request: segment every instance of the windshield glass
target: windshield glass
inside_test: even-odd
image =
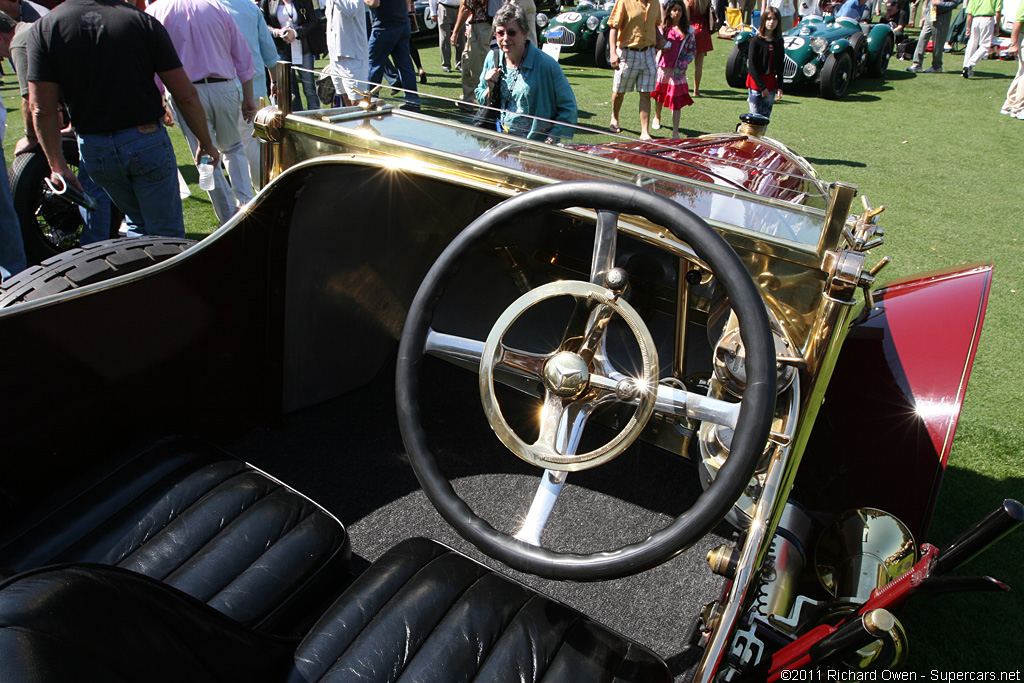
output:
[[[293,113],[369,139],[377,136],[439,153],[450,154],[556,180],[599,178],[638,184],[669,197],[723,229],[767,235],[807,248],[816,248],[822,235],[827,187],[804,162],[774,141],[760,142],[738,134],[711,135],[680,140],[665,139],[643,142],[627,136],[511,112],[528,123],[517,136],[504,132],[508,111],[497,111],[488,123],[481,120],[486,108],[419,92],[417,107],[404,100],[402,90],[386,86],[373,95],[374,110],[368,112],[361,107],[334,107]],[[542,135],[521,132],[542,131]]]

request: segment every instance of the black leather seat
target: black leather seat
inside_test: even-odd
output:
[[[77,680],[162,681],[234,681],[308,683],[319,681],[513,681],[671,681],[667,667],[656,655],[580,614],[429,540],[413,539],[399,544],[364,572],[328,610],[301,643],[245,627],[175,589],[138,574],[107,566],[75,565],[34,570],[0,582],[0,681],[36,681],[40,683]]]
[[[300,633],[311,622],[302,620],[336,594],[347,571],[350,550],[345,527],[316,504],[263,473],[201,441],[183,436],[141,444],[39,502],[0,534],[0,577],[56,563],[99,563],[129,569],[161,581],[199,599],[245,625]]]

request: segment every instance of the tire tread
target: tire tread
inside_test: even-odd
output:
[[[194,241],[180,238],[160,237],[130,237],[102,241],[56,255],[11,277],[0,286],[0,308],[34,300],[111,279],[121,275],[134,272],[168,259],[186,250]]]

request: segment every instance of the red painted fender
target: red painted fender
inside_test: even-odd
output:
[[[843,347],[803,459],[794,495],[813,512],[836,514],[856,507],[877,507],[895,515],[908,525],[918,542],[924,541],[949,455],[978,344],[992,280],[992,264],[972,264],[893,281],[875,294],[877,308],[856,321]]]

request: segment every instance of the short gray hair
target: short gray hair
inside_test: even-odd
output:
[[[521,32],[528,33],[528,22],[525,12],[521,6],[512,1],[508,1],[498,10],[494,17],[492,24],[493,28],[508,26],[513,20],[517,23]]]

